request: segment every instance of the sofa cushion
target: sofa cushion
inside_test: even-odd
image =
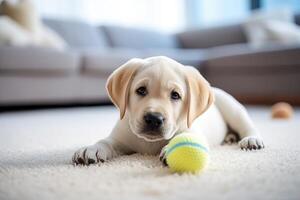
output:
[[[201,29],[194,30],[190,30],[177,34],[178,39],[182,48],[206,48],[223,45],[241,43],[245,43],[247,42],[246,37],[243,30],[241,25],[227,25],[229,26],[216,27]]]
[[[201,49],[148,49],[141,52],[143,57],[143,58],[155,56],[166,56],[171,58],[184,65],[188,65],[193,66],[199,69],[200,66],[202,62],[205,58],[205,51],[204,51]]]
[[[104,77],[108,77],[112,72],[130,59],[133,58],[140,58],[141,56],[140,52],[137,50],[130,49],[112,48],[114,49],[100,50],[94,50],[86,51],[82,52],[83,73],[85,74],[99,76]]]
[[[222,47],[216,48],[207,52],[208,60],[203,63],[202,69],[206,78],[213,86],[222,88],[237,98],[244,103],[274,103],[278,101],[299,102],[298,94],[300,93],[300,61],[299,57],[300,53],[300,46],[293,46],[287,47],[272,45],[267,48],[261,49],[262,48],[257,49],[245,46],[239,45],[234,48],[232,47]],[[222,56],[222,52],[226,52]]]
[[[30,74],[35,73],[53,74],[66,73],[76,72],[79,68],[80,61],[79,57],[76,53],[59,51],[47,48],[33,47],[28,46],[26,47],[18,47],[4,46],[0,46],[0,71],[8,73],[26,73]]]
[[[61,36],[62,36],[69,46],[79,49],[83,48],[92,47],[100,48],[107,47],[108,43],[105,36],[103,32],[95,27],[92,26],[86,23],[85,23],[78,21],[64,20],[44,19],[44,23],[59,34]]]
[[[128,48],[142,49],[151,48],[174,48],[178,47],[178,43],[176,37],[173,35],[163,34],[163,33],[147,30],[138,29],[134,28],[130,28],[115,26],[103,26],[99,28],[103,30],[104,30],[109,41],[111,45],[111,46],[115,47]]]
[[[217,70],[218,72],[231,73],[236,73],[240,72],[244,73],[246,69],[247,70],[258,72],[264,70],[273,69],[278,66],[281,69],[285,69],[282,67],[295,66],[300,66],[300,61],[299,57],[300,53],[300,45],[289,46],[285,46],[273,44],[268,45],[263,48],[255,48],[249,45],[245,44],[240,45],[230,45],[221,47],[211,48],[206,51],[206,56],[207,60],[205,63],[205,65],[209,71]]]
[[[162,49],[164,50],[156,49],[138,50],[122,48],[116,48],[105,51],[107,50],[98,51],[100,50],[90,51],[85,51],[83,54],[83,72],[89,74],[94,74],[94,75],[107,77],[111,73],[120,66],[132,58],[146,58],[154,56],[166,56],[171,58],[177,61],[182,64],[186,65],[190,65],[199,68],[201,63],[204,58],[204,53],[202,50],[194,49],[189,50],[175,49]]]

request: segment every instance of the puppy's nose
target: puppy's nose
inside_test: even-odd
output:
[[[164,116],[160,113],[154,112],[150,112],[152,113],[146,113],[145,117],[144,115],[144,120],[146,125],[153,129],[157,129],[161,127],[162,126],[165,119]]]

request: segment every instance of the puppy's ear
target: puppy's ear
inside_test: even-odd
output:
[[[114,71],[110,76],[107,81],[106,86],[107,91],[111,100],[114,104],[119,109],[120,113],[120,118],[121,120],[124,116],[126,111],[126,108],[128,101],[129,92],[132,80],[135,74],[135,73],[140,66],[145,62],[141,59],[139,59],[135,58],[130,60]]]
[[[190,127],[193,121],[208,109],[211,104],[213,103],[214,99],[214,95],[210,86],[210,85],[202,75],[194,67],[186,66],[185,70],[186,72],[187,94],[187,126]]]

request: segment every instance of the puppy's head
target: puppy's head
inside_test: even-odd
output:
[[[210,87],[208,83],[195,68],[182,65],[171,59],[164,57],[152,57],[147,59],[133,59],[129,61],[116,70],[109,78],[107,84],[107,89],[112,102],[120,109],[120,118],[123,119],[126,113],[131,131],[139,137],[149,141],[167,140],[173,137],[176,132],[184,130],[191,126],[192,122],[206,110],[210,106],[213,101],[213,95]]]

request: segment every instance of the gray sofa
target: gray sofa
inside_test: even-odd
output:
[[[153,31],[113,26],[106,26],[94,27],[81,22],[44,19],[44,22],[64,38],[70,47],[66,51],[60,51],[37,47],[22,47],[0,46],[0,106],[37,105],[79,104],[104,103],[109,101],[105,89],[106,79],[112,71],[131,58],[136,57],[144,58],[150,56],[163,55],[168,56],[184,64],[194,66],[215,86],[225,89],[244,103],[271,103],[279,101],[286,101],[296,104],[300,104],[300,46],[286,46],[272,45],[258,49],[250,48],[240,24],[206,29],[191,30],[171,35],[164,34]],[[296,16],[296,23],[300,24],[299,16]]]

